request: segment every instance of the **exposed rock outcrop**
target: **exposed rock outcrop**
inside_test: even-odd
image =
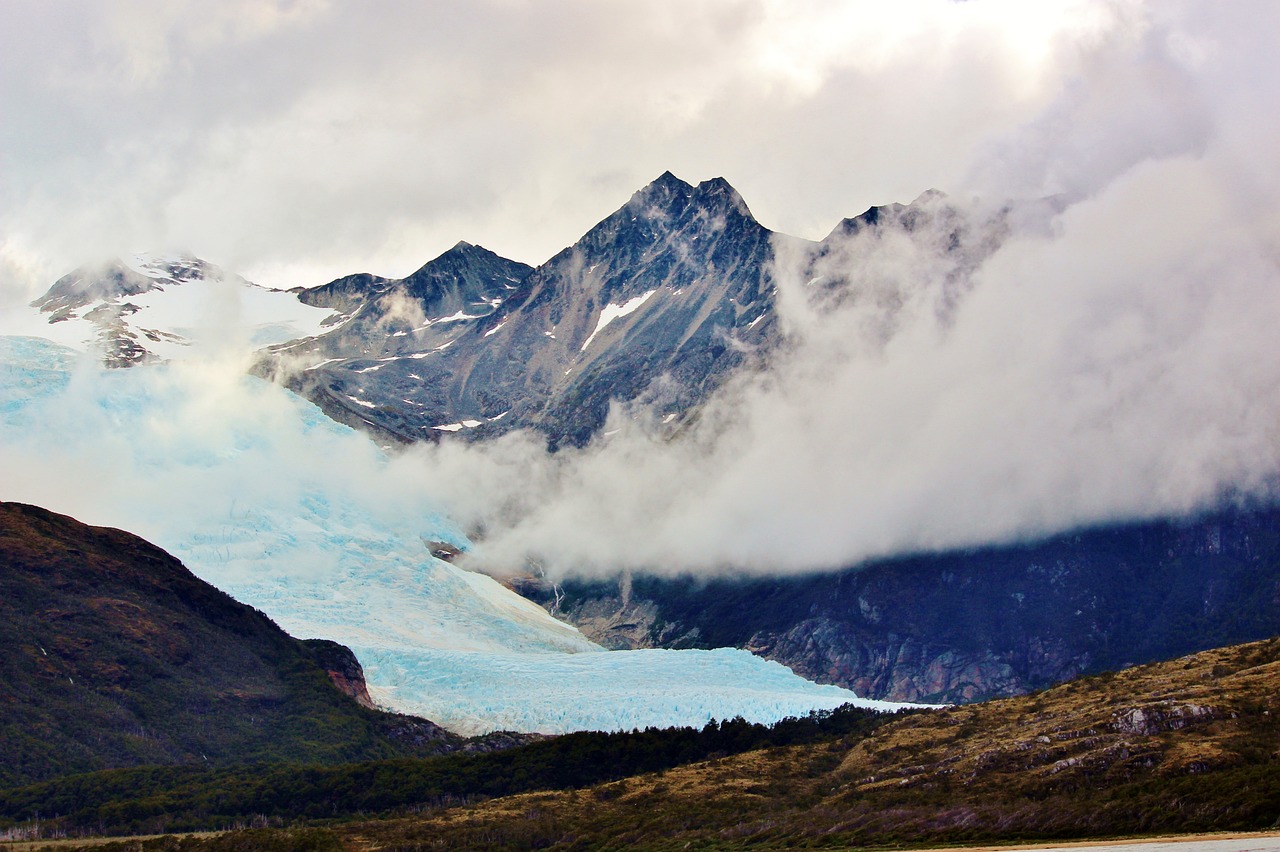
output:
[[[321,668],[325,670],[330,679],[339,690],[355,699],[358,704],[374,710],[375,706],[367,690],[367,685],[362,667],[352,651],[342,644],[328,640],[318,639],[311,639],[304,642]]]

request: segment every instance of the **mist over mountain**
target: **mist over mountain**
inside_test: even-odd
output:
[[[930,192],[845,219],[817,243],[774,234],[755,221],[741,197],[720,178],[691,185],[666,172],[572,245],[535,270],[462,242],[403,280],[357,274],[297,293],[302,300],[335,312],[321,333],[268,349],[254,369],[304,393],[336,419],[403,442],[454,522],[476,535],[469,564],[497,574],[520,574],[531,560],[553,575],[730,571],[769,573],[841,568],[870,558],[1039,537],[1080,526],[1206,511],[1231,495],[1267,498],[1280,470],[1271,361],[1252,357],[1270,338],[1264,318],[1278,299],[1266,236],[1242,205],[1186,204],[1209,160],[1136,152],[1131,166],[1096,176],[1093,192],[993,203]]]
[[[470,546],[465,535],[443,515],[432,494],[439,484],[411,455],[381,452],[365,435],[338,424],[295,394],[246,374],[249,358],[225,362],[209,356],[124,369],[106,369],[97,358],[35,338],[0,337],[0,458],[6,493],[102,524],[138,532],[181,559],[199,578],[263,612],[295,636],[339,641],[352,649],[363,668],[369,694],[378,705],[425,718],[463,735],[506,730],[547,733],[704,723],[737,716],[766,722],[850,702],[869,703],[844,688],[811,683],[780,665],[738,649],[605,651],[574,629],[492,579],[436,557]]]
[[[43,295],[30,304],[38,313],[16,313],[0,318],[0,333],[40,336],[76,348],[93,347],[107,367],[124,367],[188,357],[193,348],[232,350],[269,345],[320,332],[330,312],[308,306],[282,291],[260,287],[205,260],[185,253],[172,255],[141,254],[82,266],[59,278]]]
[[[274,348],[264,371],[277,374],[340,421],[367,425],[403,440],[436,440],[450,433],[473,439],[490,438],[523,428],[542,433],[551,445],[583,446],[601,431],[613,403],[642,402],[647,415],[668,423],[700,404],[742,364],[761,358],[777,334],[773,287],[767,276],[776,236],[757,223],[738,193],[721,178],[689,185],[667,172],[635,194],[627,204],[536,270],[462,243],[399,283],[356,274],[300,293],[303,302],[349,310],[331,331],[311,339]]]

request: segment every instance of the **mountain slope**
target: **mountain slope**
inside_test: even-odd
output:
[[[282,760],[332,762],[444,750],[461,741],[429,722],[370,710],[359,665],[348,650],[331,642],[294,640],[262,614],[199,580],[167,553],[126,532],[86,526],[68,517],[23,504],[0,503],[0,648],[0,785],[89,770],[150,763],[223,763]]]
[[[767,268],[775,236],[755,221],[740,196],[721,178],[694,187],[666,172],[574,244],[534,271],[462,243],[400,283],[355,275],[300,294],[302,300],[351,311],[348,321],[317,338],[277,348],[263,372],[283,372],[286,381],[342,422],[362,423],[405,440],[432,440],[452,431],[477,439],[528,426],[542,431],[552,444],[584,444],[604,424],[611,400],[646,399],[660,416],[676,416],[702,401],[732,370],[768,345],[776,333]]]
[[[876,561],[836,573],[761,579],[672,580],[635,575],[611,582],[521,583],[518,587],[607,647],[744,647],[785,664],[809,679],[848,687],[863,696],[902,701],[963,702],[1030,691],[1091,671],[1168,658],[1214,646],[1272,636],[1280,630],[1280,509],[1228,510],[1193,519],[1139,523],[1067,533],[1040,542]]]
[[[1036,695],[908,716],[848,742],[757,751],[582,790],[529,794],[338,829],[349,848],[408,848],[423,842],[457,848],[854,848],[903,844],[974,843],[1110,837],[1155,833],[1273,829],[1280,806],[1280,640],[1269,640],[1067,683]],[[1249,848],[1272,848],[1273,836]]]

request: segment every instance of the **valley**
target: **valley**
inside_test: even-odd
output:
[[[1070,523],[982,527],[920,540],[886,538],[865,556],[831,566],[804,541],[782,546],[767,533],[778,517],[804,531],[823,502],[806,497],[757,529],[701,521],[699,513],[784,439],[742,444],[774,411],[823,385],[808,357],[835,341],[833,369],[879,359],[913,321],[945,329],[1016,221],[1053,215],[1040,204],[976,214],[933,192],[843,220],[824,241],[802,241],[763,229],[725,180],[688,184],[666,172],[546,264],[531,268],[463,241],[402,279],[355,273],[316,287],[269,291],[189,255],[80,267],[33,303],[28,335],[0,337],[0,445],[13,495],[144,535],[166,550],[29,506],[4,506],[47,532],[19,526],[0,581],[14,585],[6,753],[0,808],[16,838],[43,816],[53,831],[124,832],[222,828],[261,816],[262,832],[182,840],[183,849],[234,843],[308,847],[638,848],[907,845],[1272,828],[1275,818],[1273,687],[1280,594],[1279,521],[1268,488],[1200,495],[1184,510],[1084,510]],[[64,575],[102,536],[183,577],[183,600],[244,601],[278,650],[252,653],[289,673],[254,673],[225,638],[203,637],[188,615],[139,616],[155,570],[108,569],[133,590]],[[894,281],[877,291],[849,261],[850,246],[903,245],[928,271],[929,289]],[[222,325],[183,324],[213,300],[239,304]],[[49,558],[48,590],[12,572]],[[851,536],[872,529],[875,510],[849,515]],[[67,491],[49,471],[73,470],[86,487]],[[39,337],[47,324],[71,347]]]

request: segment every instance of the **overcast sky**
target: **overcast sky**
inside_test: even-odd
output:
[[[806,259],[781,255],[773,270],[790,345],[766,375],[731,382],[680,440],[666,442],[626,425],[613,441],[550,457],[527,436],[484,447],[418,447],[398,460],[461,525],[497,531],[485,544],[490,564],[511,566],[530,550],[565,570],[749,568],[762,571],[831,567],[886,553],[1019,538],[1112,519],[1188,513],[1231,495],[1275,495],[1280,472],[1280,4],[1271,0],[852,2],[517,0],[411,3],[131,0],[79,2],[0,0],[0,310],[31,298],[74,265],[132,251],[186,249],[271,287],[316,284],[355,270],[402,276],[462,238],[531,264],[545,261],[666,169],[691,182],[724,175],[770,229],[820,239],[843,217],[937,187],[976,229],[1013,201],[999,247],[956,279],[948,239],[860,236],[834,246],[826,262],[868,297],[829,306],[808,301]],[[131,481],[112,452],[85,451]],[[221,407],[230,417],[254,410],[249,403]]]
[[[462,238],[535,265],[566,246],[665,169],[691,182],[724,175],[768,228],[815,239],[872,204],[911,200],[926,188],[964,188],[1004,139],[1040,115],[1082,79],[1081,58],[1106,39],[1129,38],[1150,28],[1150,11],[1140,3],[1039,0],[788,2],[784,0],[447,0],[365,3],[330,0],[0,0],[0,297],[30,298],[77,264],[131,251],[189,250],[269,286],[313,285],[356,270],[402,276]],[[1181,15],[1179,3],[1160,3],[1168,17]]]

